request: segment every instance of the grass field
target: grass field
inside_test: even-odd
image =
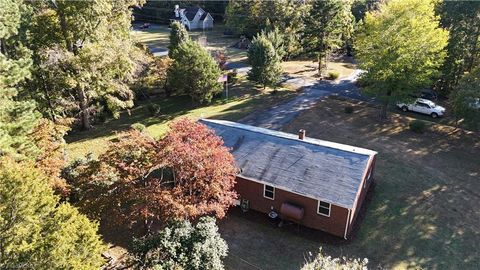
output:
[[[319,102],[315,108],[302,114],[283,130],[294,133],[302,128],[307,130],[307,136],[369,148],[379,152],[375,174],[376,184],[359,225],[350,241],[336,240],[322,233],[304,229],[300,232],[275,228],[268,224],[265,217],[253,217],[231,214],[220,223],[220,228],[230,247],[230,254],[226,261],[229,269],[299,269],[309,252],[316,253],[321,246],[327,255],[369,258],[369,268],[374,269],[378,266],[390,269],[480,269],[480,250],[478,246],[480,239],[480,184],[480,140],[478,134],[466,133],[448,126],[434,125],[426,134],[417,134],[407,130],[408,123],[413,118],[397,114],[391,114],[391,122],[385,123],[378,122],[378,110],[355,102],[345,101],[330,98]],[[354,105],[356,110],[352,115],[344,113],[345,105]]]
[[[104,123],[95,125],[91,130],[81,132],[77,131],[67,137],[67,153],[71,161],[72,160],[90,153],[97,155],[103,152],[106,148],[109,141],[116,137],[116,133],[128,129],[133,123],[143,123],[147,128],[147,132],[154,137],[158,137],[162,135],[167,131],[169,122],[179,117],[187,117],[196,118],[205,117],[231,120],[235,121],[257,110],[260,110],[291,97],[296,93],[287,89],[281,89],[273,96],[269,90],[264,92],[244,79],[241,78],[239,82],[231,86],[229,90],[229,100],[222,99],[218,99],[208,106],[199,106],[193,103],[189,97],[185,96],[178,96],[166,99],[165,98],[149,101],[160,105],[161,110],[161,114],[157,116],[151,116],[147,109],[148,102],[139,103],[128,113],[124,112],[119,119],[111,119]]]
[[[240,39],[232,37],[227,37],[223,35],[224,25],[216,25],[213,30],[204,31],[190,31],[189,35],[193,40],[197,40],[201,37],[206,37],[207,41],[207,49],[212,51],[217,50],[225,50],[229,62],[246,63],[247,59],[247,51],[229,47],[235,43]],[[149,46],[153,46],[167,50],[169,43],[169,38],[170,30],[167,26],[161,25],[153,25],[147,29],[137,29],[132,32],[134,38],[138,41]]]

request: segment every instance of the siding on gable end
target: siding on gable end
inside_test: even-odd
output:
[[[277,188],[275,188],[275,199],[271,200],[263,197],[263,184],[239,177],[237,177],[235,189],[239,195],[240,199],[245,199],[249,200],[250,209],[252,209],[264,213],[269,213],[271,210],[271,206],[277,212],[279,212],[282,203],[287,202],[295,204],[303,207],[305,211],[301,224],[302,225],[307,227],[324,231],[342,238],[344,237],[348,216],[348,209],[331,204],[330,218],[317,214],[318,200],[312,199]]]

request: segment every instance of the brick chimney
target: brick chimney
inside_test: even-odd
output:
[[[298,137],[300,140],[304,140],[306,131],[304,129],[300,129],[298,133]]]

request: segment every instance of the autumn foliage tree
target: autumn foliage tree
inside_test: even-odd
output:
[[[61,176],[61,173],[64,167],[67,166],[67,160],[65,154],[65,141],[63,138],[66,133],[69,129],[66,125],[58,124],[46,119],[42,118],[35,127],[29,136],[40,151],[39,155],[35,158],[35,166],[43,172],[49,178],[49,185],[53,188],[55,192],[63,197],[67,196],[69,192],[69,188],[65,181]]]
[[[73,199],[81,209],[92,217],[100,218],[107,213],[111,218],[112,223],[117,224],[121,223],[131,225],[137,221],[143,221],[147,223],[152,212],[148,203],[152,202],[154,206],[160,205],[156,199],[160,194],[158,180],[148,177],[150,171],[157,163],[158,146],[155,140],[147,135],[133,129],[119,135],[118,141],[110,144],[106,152],[99,156],[98,160],[92,159],[84,161],[78,161],[67,170],[67,178],[73,187]]]
[[[205,126],[185,119],[172,123],[170,132],[161,140],[157,141],[146,134],[133,130],[120,134],[117,142],[111,143],[107,151],[96,160],[76,165],[70,172],[69,178],[76,191],[75,196],[79,206],[91,215],[98,217],[107,214],[121,224],[128,225],[143,223],[147,232],[152,223],[158,221],[163,222],[176,218],[192,220],[203,215],[214,215],[219,218],[223,217],[228,207],[234,203],[237,194],[233,191],[236,169],[233,158],[219,137]]]
[[[185,118],[175,122],[170,126],[171,130],[160,142],[161,154],[160,158],[167,168],[171,168],[173,172],[174,186],[163,194],[163,203],[168,205],[166,216],[189,219],[193,219],[202,215],[212,214],[219,218],[224,217],[227,209],[233,204],[237,196],[233,189],[235,181],[236,169],[233,157],[225,146],[223,146],[223,141],[204,125]]]

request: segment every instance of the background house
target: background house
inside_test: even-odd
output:
[[[235,188],[243,202],[248,201],[249,208],[265,213],[273,211],[279,213],[282,219],[294,221],[308,227],[321,230],[346,239],[351,231],[368,190],[373,180],[373,171],[377,152],[366,149],[309,138],[305,138],[305,132],[296,135],[225,121],[204,119],[200,121],[214,130],[216,134],[222,137],[226,146],[230,148],[236,163],[240,170]]]
[[[185,26],[187,30],[204,29],[202,30],[208,29],[212,29],[214,20],[212,16],[206,11],[199,7],[189,7],[180,9],[178,5],[175,5],[174,14],[170,21],[179,21]]]

